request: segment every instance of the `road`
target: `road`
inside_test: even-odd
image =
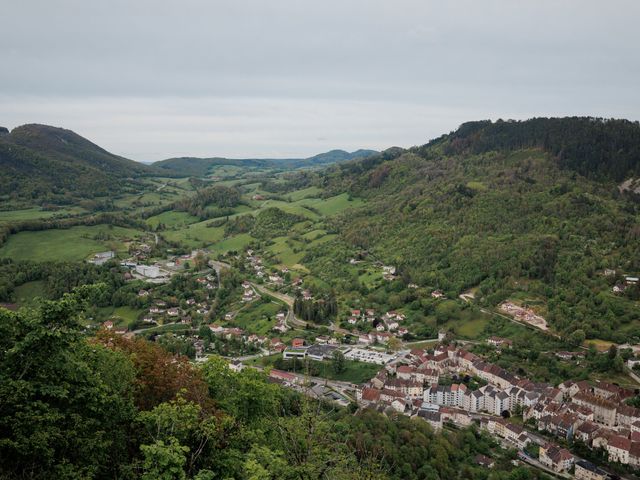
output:
[[[262,285],[251,283],[252,287],[260,293],[274,298],[286,304],[288,308],[288,313],[285,321],[287,325],[292,328],[297,327],[304,328],[308,325],[320,328],[324,327],[329,329],[329,330],[343,334],[350,334],[351,332],[336,326],[333,322],[328,325],[320,325],[305,321],[296,317],[293,311],[294,299],[292,296],[279,292],[274,291],[267,288]]]

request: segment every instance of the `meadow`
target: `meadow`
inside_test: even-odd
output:
[[[0,258],[11,258],[15,260],[50,261],[81,261],[87,259],[90,255],[104,251],[111,250],[118,252],[123,252],[127,250],[126,241],[143,234],[138,230],[107,225],[97,225],[95,226],[77,226],[66,229],[57,229],[38,231],[24,231],[10,236],[6,242],[0,249]]]

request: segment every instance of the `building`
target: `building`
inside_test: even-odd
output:
[[[606,449],[608,454],[609,461],[616,462],[623,464],[629,464],[629,456],[631,448],[631,441],[627,438],[617,435],[615,435],[609,439]]]
[[[160,270],[158,266],[154,266],[140,265],[140,264],[135,267],[136,272],[141,275],[148,278],[156,278],[161,276]]]
[[[573,465],[575,458],[569,451],[556,445],[548,444],[539,448],[539,460],[542,464],[559,473],[569,471]]]
[[[594,421],[609,426],[614,426],[616,422],[616,404],[604,398],[599,397],[589,393],[583,392],[579,392],[572,397],[574,403],[588,407],[594,412]]]
[[[605,480],[609,477],[604,471],[600,469],[590,462],[585,460],[581,460],[575,463],[575,470],[574,475],[576,480]]]

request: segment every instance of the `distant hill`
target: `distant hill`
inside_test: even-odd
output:
[[[29,124],[15,128],[10,132],[5,128],[0,129],[0,197],[7,200],[32,199],[55,202],[67,201],[75,197],[89,198],[109,195],[122,190],[136,181],[139,177],[158,173],[156,169],[110,153],[70,130],[38,124]]]
[[[164,160],[153,163],[153,166],[172,171],[176,174],[183,176],[206,176],[212,167],[219,165],[227,165],[254,168],[294,169],[327,165],[360,158],[364,158],[379,153],[374,150],[368,150],[362,149],[351,152],[337,149],[306,158],[274,159],[265,158],[261,159],[230,159],[222,157],[201,158],[195,157],[183,157]]]

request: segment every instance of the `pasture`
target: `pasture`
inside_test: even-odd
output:
[[[39,231],[25,231],[10,236],[6,242],[0,249],[0,258],[11,258],[15,260],[50,261],[81,261],[96,253],[109,250],[120,252],[126,251],[127,248],[125,242],[141,234],[138,230],[107,225],[97,225],[95,226],[77,226],[66,229],[55,229]]]

